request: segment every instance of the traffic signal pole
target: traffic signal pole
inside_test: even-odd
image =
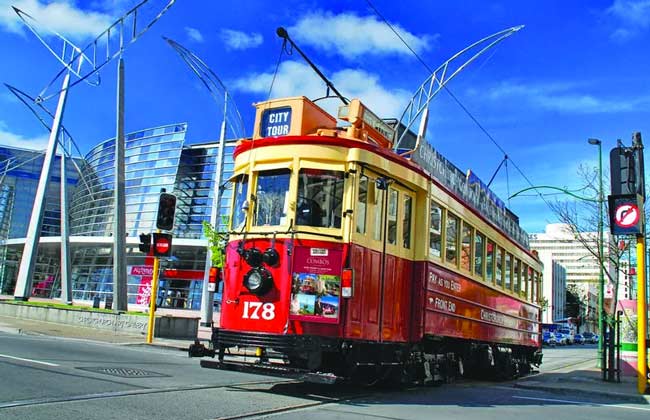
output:
[[[637,235],[637,331],[637,386],[639,394],[645,394],[650,392],[648,376],[648,365],[647,342],[646,338],[647,330],[647,317],[648,311],[646,289],[645,262],[645,235]]]
[[[151,285],[150,299],[149,306],[149,313],[147,335],[146,339],[146,343],[151,344],[153,340],[154,327],[155,323],[155,318],[156,302],[158,294],[157,290],[158,288],[159,266],[159,257],[154,256],[153,272],[152,276]]]

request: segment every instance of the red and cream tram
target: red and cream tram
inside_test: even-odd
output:
[[[516,218],[474,175],[463,173],[427,144],[422,144],[409,158],[392,151],[393,126],[378,118],[356,99],[339,109],[338,118],[343,124],[304,96],[257,103],[254,137],[240,141],[235,153],[232,214],[224,269],[220,327],[213,327],[211,347],[207,352],[218,360],[202,359],[204,366],[328,380],[343,378],[369,382],[380,380],[419,382],[439,381],[457,375],[481,375],[491,377],[513,377],[541,363],[540,308],[541,263],[527,248],[527,239]]]

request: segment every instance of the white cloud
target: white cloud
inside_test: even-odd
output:
[[[186,27],[184,28],[189,38],[194,41],[199,43],[203,43],[205,41],[204,40],[203,36],[199,30],[191,27]]]
[[[0,0],[0,27],[7,31],[21,34],[25,32],[26,28],[12,8],[12,5],[33,17],[40,24],[64,36],[79,40],[97,35],[112,23],[114,19],[107,14],[80,9],[70,1],[60,0],[42,4],[41,0]]]
[[[236,50],[243,50],[257,47],[262,44],[263,38],[261,34],[257,33],[251,33],[249,34],[244,32],[227,29],[223,29],[221,32],[221,37],[229,49]]]
[[[650,105],[650,97],[622,98],[601,98],[592,94],[580,92],[582,86],[578,85],[558,83],[550,84],[526,85],[514,82],[503,82],[499,86],[488,89],[486,97],[494,101],[500,101],[504,102],[513,98],[519,98],[540,109],[571,113],[591,114],[632,111],[637,110],[641,107]]]
[[[353,59],[363,55],[384,55],[395,54],[408,55],[412,54],[387,25],[373,16],[361,17],[351,13],[344,13],[337,15],[323,11],[316,11],[301,18],[296,25],[288,29],[290,36],[301,44],[308,44],[325,51],[338,54],[348,59]],[[418,53],[428,50],[440,35],[428,35],[418,36],[411,33],[396,24],[391,24],[412,49]]]
[[[410,98],[410,93],[403,90],[388,90],[381,86],[379,76],[359,69],[346,69],[334,73],[330,79],[342,95],[349,99],[358,98],[376,114],[382,118],[399,117]],[[281,64],[273,86],[272,97],[284,97],[302,95],[312,98],[324,97],[327,88],[324,83],[313,71],[308,65],[293,61],[286,61]],[[265,100],[274,77],[272,73],[258,73],[235,81],[233,87],[242,91],[264,94]],[[336,116],[336,111],[341,102],[336,100],[318,103],[328,111]]]
[[[650,0],[615,0],[613,4],[606,10],[606,14],[612,16],[621,23],[622,26],[617,28],[611,35],[612,39],[619,41],[624,41],[636,36],[650,27]]]
[[[45,134],[41,136],[29,138],[24,136],[7,131],[7,125],[2,121],[0,121],[0,143],[1,145],[37,150],[44,150],[48,143],[49,135]]]

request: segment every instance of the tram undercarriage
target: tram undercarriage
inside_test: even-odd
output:
[[[201,366],[215,369],[234,370],[273,376],[294,378],[310,382],[329,383],[345,381],[366,385],[433,385],[453,381],[461,377],[467,377],[494,380],[507,380],[530,373],[531,369],[541,364],[542,356],[540,349],[518,346],[483,343],[443,337],[425,337],[420,343],[383,343],[347,340],[317,336],[279,335],[252,333],[243,333],[214,329],[211,349],[197,342],[188,349],[190,357],[216,356],[217,361],[203,360]]]

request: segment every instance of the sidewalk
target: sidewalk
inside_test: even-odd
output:
[[[152,344],[147,344],[145,335],[118,334],[111,331],[47,322],[0,316],[0,332],[17,334],[40,335],[68,338],[132,346],[136,345],[160,347],[183,351],[187,351],[193,340],[183,340],[160,338],[154,337]]]
[[[603,381],[601,370],[596,365],[596,360],[585,364],[536,374],[517,380],[513,385],[519,388],[542,390],[564,395],[568,397],[577,398],[581,395],[595,395],[609,397],[633,403],[650,405],[650,395],[640,395],[637,389],[637,378],[629,376],[620,376],[621,383]]]

